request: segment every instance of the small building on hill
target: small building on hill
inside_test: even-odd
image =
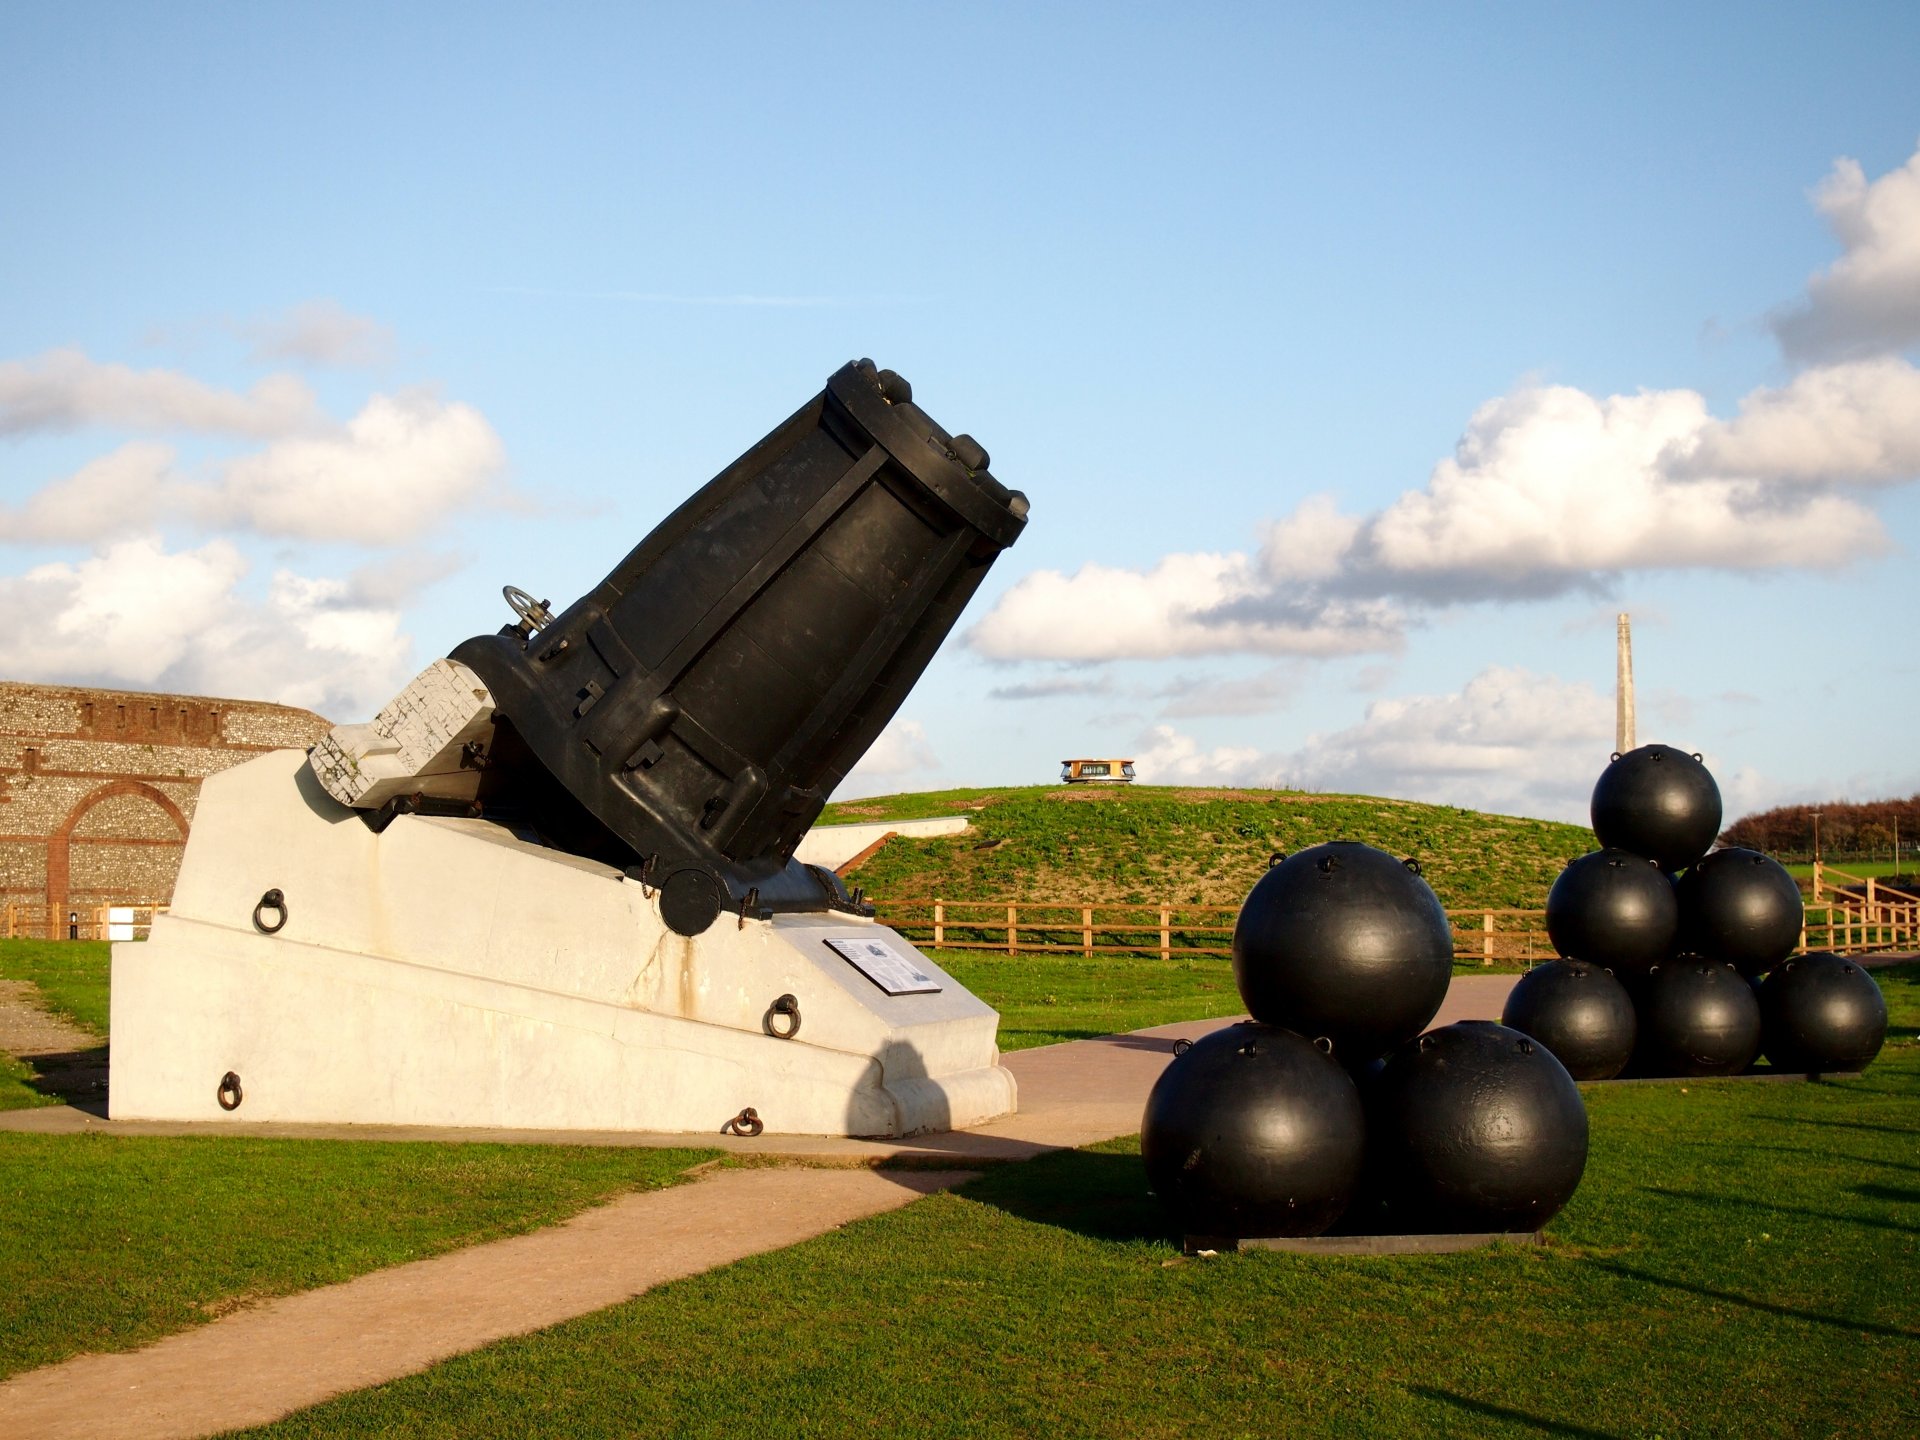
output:
[[[305,710],[261,702],[0,681],[0,910],[7,934],[56,938],[72,933],[103,938],[102,913],[107,907],[164,905],[170,900],[202,779],[272,749],[309,747],[327,732],[332,722]]]
[[[1061,781],[1071,784],[1130,784],[1135,778],[1134,761],[1130,759],[1068,759],[1062,761]]]

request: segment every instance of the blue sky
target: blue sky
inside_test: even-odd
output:
[[[1788,799],[1920,790],[1910,731],[1920,464],[1920,11],[1911,5],[1434,7],[858,6],[214,7],[11,5],[0,25],[0,596],[18,619],[0,646],[0,675],[265,696],[362,719],[424,663],[503,620],[502,583],[572,601],[678,502],[858,355],[902,371],[937,420],[981,439],[1033,518],[848,791],[1045,781],[1065,754],[1136,754],[1149,781],[1306,784],[1574,817],[1611,746],[1612,614],[1634,613],[1643,737],[1706,752],[1735,812]]]

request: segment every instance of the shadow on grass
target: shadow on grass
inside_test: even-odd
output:
[[[1920,1173],[1920,1165],[1883,1158],[1814,1148],[1753,1143],[1749,1142],[1746,1149],[1812,1157],[1824,1161],[1839,1164],[1869,1166]],[[1724,1148],[1719,1142],[1687,1142],[1700,1148]]]
[[[1587,1258],[1582,1263],[1627,1279],[1727,1303],[1773,1315],[1860,1333],[1906,1340],[1920,1340],[1920,1331],[1868,1321],[1854,1320],[1793,1306],[1784,1305],[1669,1277],[1606,1260]]]
[[[1920,1189],[1891,1186],[1875,1183],[1866,1183],[1850,1187],[1852,1193],[1867,1198],[1903,1204],[1920,1204]]]
[[[1665,1198],[1679,1200],[1709,1208],[1751,1210],[1775,1214],[1796,1216],[1833,1223],[1854,1224],[1870,1228],[1913,1234],[1920,1233],[1920,1227],[1860,1215],[1752,1200],[1741,1197],[1671,1189],[1644,1185],[1641,1192]],[[1912,1191],[1895,1191],[1896,1195],[1914,1195]]]
[[[1031,1222],[1051,1226],[1104,1242],[1179,1242],[1179,1233],[1149,1191],[1144,1168],[1138,1155],[1072,1151],[1045,1155],[1022,1164],[996,1167],[960,1190],[966,1198]]]
[[[36,1091],[100,1118],[106,1118],[109,1047],[104,1044],[81,1051],[30,1056],[23,1062],[35,1072],[25,1083]]]
[[[1754,1115],[1754,1121],[1808,1126],[1822,1128],[1845,1129],[1873,1133],[1907,1136],[1920,1136],[1920,1128],[1903,1126],[1884,1125],[1853,1121],[1828,1120],[1790,1115]]]
[[[1576,1440],[1623,1440],[1616,1433],[1549,1419],[1516,1409],[1473,1399],[1453,1392],[1425,1386],[1409,1386],[1409,1392],[1420,1397],[1452,1406],[1483,1418],[1510,1422],[1526,1426],[1548,1435],[1572,1437]]]

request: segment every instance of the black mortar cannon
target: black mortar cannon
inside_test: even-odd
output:
[[[482,761],[482,806],[516,812],[561,848],[607,861],[661,890],[662,916],[678,934],[698,935],[724,911],[755,919],[782,912],[860,909],[831,873],[792,858],[832,791],[897,711],[993,563],[1024,529],[1029,502],[990,475],[988,453],[967,435],[950,435],[915,404],[907,381],[862,359],[832,374],[825,389],[681,505],[589,592],[557,615],[522,592],[508,591],[521,622],[464,642],[450,655],[484,680],[496,704],[494,737]]]

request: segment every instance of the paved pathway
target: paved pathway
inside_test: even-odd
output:
[[[0,1435],[12,1440],[179,1440],[268,1421],[342,1393],[418,1372],[439,1360],[621,1302],[661,1283],[803,1240],[970,1178],[969,1164],[1012,1160],[1132,1133],[1176,1038],[1196,1038],[1232,1021],[1208,1020],[1013,1053],[1003,1060],[1019,1080],[1021,1113],[973,1131],[890,1142],[770,1136],[721,1146],[810,1164],[717,1171],[682,1187],[627,1196],[534,1234],[474,1247],[251,1308],[129,1353],[81,1357],[0,1383]],[[0,1114],[4,1129],[135,1134],[230,1133],[610,1144],[687,1144],[690,1137],[356,1127],[125,1124],[64,1108]],[[1457,978],[1436,1023],[1497,1016],[1513,976]],[[920,1168],[875,1170],[880,1160],[909,1161]]]

